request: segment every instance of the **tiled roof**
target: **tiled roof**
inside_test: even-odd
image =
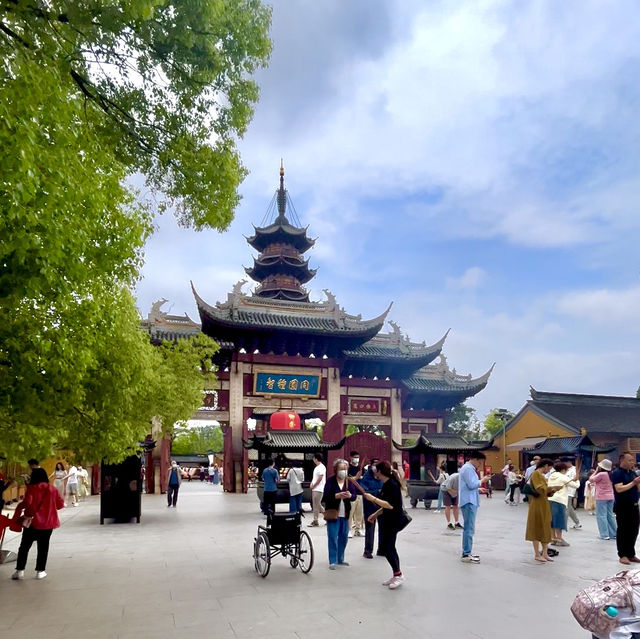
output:
[[[565,454],[572,454],[579,450],[585,452],[609,452],[613,448],[602,447],[596,446],[587,436],[577,436],[573,437],[555,437],[549,438],[527,450],[527,452],[537,454],[542,456],[551,455],[555,456]]]
[[[318,435],[315,431],[286,431],[270,431],[265,438],[254,435],[251,441],[244,442],[245,448],[255,448],[273,452],[282,451],[308,451],[329,450],[341,448],[344,442],[344,439],[337,443],[325,442],[321,441]]]
[[[399,345],[388,345],[376,343],[375,338],[355,349],[345,351],[345,357],[356,359],[380,359],[384,360],[393,359],[407,360],[412,359],[428,359],[431,361],[437,357],[441,350],[441,346],[437,345],[427,346],[423,344]]]
[[[544,393],[531,389],[532,400],[527,403],[555,419],[578,431],[584,428],[588,432],[612,433],[629,436],[637,436],[640,432],[640,399],[632,397],[623,397],[588,395]]]
[[[427,433],[423,431],[417,440],[415,445],[404,447],[393,442],[394,446],[400,450],[407,450],[417,452],[426,449],[440,451],[460,451],[483,450],[492,446],[492,441],[471,443],[460,437],[452,433]]]
[[[192,283],[192,288],[203,324],[208,322],[231,328],[235,327],[248,329],[255,328],[326,334],[368,335],[372,337],[380,330],[391,307],[378,317],[365,321],[359,316],[350,315],[333,303],[287,301],[274,299],[267,299],[235,293],[230,295],[226,303],[211,306],[199,297]]]

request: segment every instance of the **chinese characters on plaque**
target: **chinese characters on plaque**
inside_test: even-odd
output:
[[[277,395],[289,395],[317,397],[320,391],[320,375],[311,375],[291,374],[268,372],[256,372],[254,375],[254,394]]]
[[[372,398],[349,399],[349,413],[352,414],[379,415],[383,415],[387,413],[387,405],[388,399]]]

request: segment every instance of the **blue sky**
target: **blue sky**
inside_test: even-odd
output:
[[[347,311],[372,318],[394,301],[391,316],[413,340],[434,343],[451,327],[444,351],[457,373],[482,375],[495,360],[496,368],[486,390],[469,402],[481,417],[495,405],[517,411],[528,397],[529,386],[551,391],[633,395],[640,384],[640,272],[637,246],[640,235],[640,5],[634,2],[429,2],[405,0],[315,1],[275,2],[272,33],[274,49],[270,66],[258,75],[262,96],[240,150],[250,174],[240,189],[244,198],[227,233],[180,230],[169,215],[159,219],[157,233],[148,241],[143,278],[137,288],[139,308],[145,316],[155,299],[169,298],[173,312],[198,317],[188,283],[192,278],[201,296],[211,303],[224,299],[253,257],[244,239],[261,220],[277,185],[280,157],[285,158],[287,188],[303,223],[319,241],[309,255],[319,274],[310,284],[312,299],[323,299],[322,288],[330,289]]]

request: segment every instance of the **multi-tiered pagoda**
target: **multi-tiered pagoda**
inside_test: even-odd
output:
[[[491,370],[480,377],[462,376],[450,369],[441,351],[448,333],[431,345],[412,342],[393,321],[390,332],[382,333],[391,305],[377,317],[366,319],[346,312],[327,289],[325,301],[311,301],[305,286],[315,275],[304,255],[314,244],[295,215],[284,184],[284,168],[280,168],[280,183],[265,221],[246,241],[259,253],[245,273],[258,284],[253,292],[242,292],[247,282],[239,281],[225,301],[211,305],[204,301],[192,286],[201,320],[201,330],[221,344],[217,362],[220,368],[218,388],[209,392],[199,416],[214,419],[230,427],[225,464],[231,477],[225,482],[227,490],[239,490],[246,485],[247,452],[242,443],[248,439],[248,420],[257,420],[256,434],[265,433],[270,415],[279,410],[296,411],[303,419],[318,418],[327,424],[323,434],[328,441],[339,441],[344,434],[344,425],[353,424],[366,430],[377,429],[387,435],[389,456],[401,454],[391,450],[390,442],[417,437],[422,432],[442,433],[450,409],[485,388]],[[163,315],[157,307],[154,334],[175,332],[172,317],[185,329],[187,318]]]

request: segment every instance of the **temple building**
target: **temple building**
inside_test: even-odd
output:
[[[388,316],[392,305],[370,320],[346,312],[330,291],[324,289],[325,300],[313,302],[306,287],[316,273],[305,256],[315,243],[300,224],[284,184],[284,168],[280,167],[280,183],[264,221],[246,241],[258,254],[245,272],[257,285],[248,291],[246,279],[234,285],[226,300],[212,304],[205,301],[192,282],[192,288],[201,321],[200,327],[187,316],[169,316],[154,306],[154,317],[147,320],[152,339],[175,338],[201,330],[221,344],[216,356],[218,387],[207,392],[204,405],[195,417],[214,419],[225,426],[225,490],[246,491],[247,448],[242,444],[249,439],[249,423],[256,428],[250,435],[267,433],[270,415],[281,410],[296,412],[303,419],[318,418],[325,423],[323,439],[334,443],[343,439],[346,425],[354,425],[363,430],[377,429],[385,434],[390,456],[400,460],[401,451],[391,449],[391,439],[398,443],[419,437],[421,433],[442,433],[451,408],[485,388],[492,369],[479,377],[463,376],[450,368],[442,351],[448,332],[432,344],[412,342]],[[386,322],[392,330],[383,331]]]

